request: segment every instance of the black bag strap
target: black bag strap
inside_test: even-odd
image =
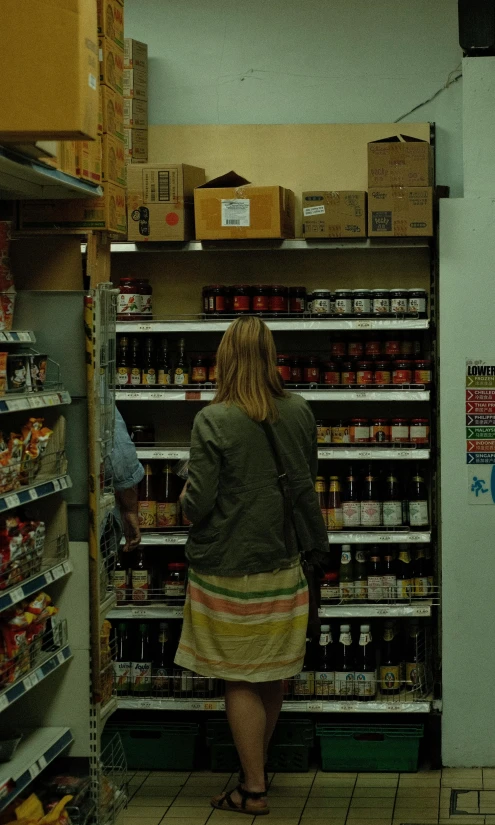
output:
[[[283,499],[284,519],[284,539],[287,552],[294,542],[294,537],[297,543],[297,534],[294,527],[294,531],[292,531],[293,521],[292,515],[293,511],[292,500],[289,479],[277,446],[273,430],[270,424],[265,420],[260,422],[261,426],[264,431],[272,452],[278,476],[278,480]]]

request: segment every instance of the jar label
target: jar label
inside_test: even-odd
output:
[[[331,346],[331,351],[332,359],[335,357],[340,358],[345,357],[346,351],[346,347],[344,342],[334,341]]]
[[[178,504],[173,502],[157,502],[156,515],[157,513],[157,527],[170,527],[178,525]]]
[[[343,524],[346,530],[347,529],[361,526],[361,502],[343,502],[342,508],[343,512]]]
[[[387,501],[383,503],[383,525],[393,527],[402,526],[402,501]]]
[[[134,386],[140,386],[141,384],[141,372],[140,370],[136,368],[132,368],[131,370],[130,377],[130,384]]]
[[[370,527],[375,526],[380,526],[382,517],[382,507],[381,502],[375,501],[366,501],[361,503],[361,520],[362,526]]]
[[[377,370],[374,375],[374,383],[381,385],[391,385],[391,371],[385,371]]]
[[[352,299],[348,299],[336,298],[335,303],[335,313],[338,315],[347,314],[351,314],[352,310]]]
[[[376,683],[377,679],[376,671],[370,672],[356,672],[355,677],[355,692],[356,696],[363,696],[370,697],[375,696],[377,689]]]
[[[429,586],[428,577],[426,576],[424,577],[415,577],[413,580],[413,593],[415,597],[427,597],[429,590]]]
[[[302,381],[302,369],[299,367],[292,367],[291,370],[291,379],[292,383],[298,383]]]
[[[390,340],[385,342],[385,353],[388,355],[398,355],[400,352],[400,341]]]
[[[330,299],[319,298],[317,299],[313,299],[312,306],[312,310],[313,314],[330,314],[331,304]]]
[[[235,295],[233,304],[234,308],[234,311],[249,311],[250,307],[250,300],[249,296]]]
[[[118,591],[122,591],[121,592],[120,596],[123,592],[125,593],[127,586],[127,572],[124,570],[114,570],[111,578],[113,587]],[[118,592],[117,598],[119,598],[119,594]]]
[[[339,586],[321,586],[321,597],[322,601],[339,600],[340,598],[340,593]]]
[[[134,315],[141,314],[142,298],[143,296],[137,293],[119,293],[118,298],[117,313],[120,315]]]
[[[423,663],[419,662],[412,663],[406,662],[406,688],[410,689],[420,687],[418,686],[424,685],[425,679],[425,667]]]
[[[303,672],[294,676],[294,693],[298,695],[314,696],[314,673],[310,671],[306,672]]]
[[[142,384],[145,386],[152,386],[156,385],[156,373],[155,369],[151,368],[142,372]]]
[[[405,443],[409,442],[409,425],[391,425],[391,442],[400,442]]]
[[[293,296],[290,300],[290,313],[302,313],[306,310],[305,303],[305,299],[302,297],[298,298]]]
[[[335,694],[341,696],[352,696],[354,693],[354,673],[335,671]]]
[[[400,666],[388,664],[380,667],[379,678],[382,689],[391,690],[399,690],[401,686],[400,675]]]
[[[325,371],[322,376],[324,384],[340,384],[340,373],[332,371]]]
[[[392,383],[396,385],[405,384],[410,384],[412,380],[412,371],[405,369],[398,369],[393,371],[393,376]]]
[[[341,383],[346,386],[348,386],[356,383],[356,374],[353,372],[342,372],[341,377]]]
[[[431,384],[431,370],[414,370],[414,384]]]
[[[331,443],[350,443],[350,432],[348,427],[343,427],[338,426],[334,427],[331,427]]]
[[[152,667],[151,662],[132,662],[131,667],[131,673],[132,693],[146,693],[150,690],[152,682]]]
[[[317,368],[310,367],[304,369],[304,380],[306,383],[319,382],[319,369]]]
[[[371,428],[371,441],[378,443],[386,443],[390,441],[390,427],[387,425],[373,425]]]
[[[356,315],[369,314],[371,309],[371,302],[369,298],[361,299],[363,298],[354,298],[354,314]]]
[[[367,597],[367,585],[366,581],[362,580],[358,580],[354,582],[354,596],[355,600],[364,601]]]
[[[372,310],[373,314],[378,315],[384,315],[390,313],[390,300],[387,298],[372,298]]]
[[[394,314],[404,314],[407,310],[407,298],[398,298],[393,295],[391,302],[391,312]]]
[[[269,307],[271,311],[287,312],[287,298],[282,295],[272,295],[269,300]]]
[[[411,595],[411,579],[397,579],[397,598],[400,600],[409,600]]]
[[[315,692],[317,696],[331,696],[335,695],[335,673],[331,671],[329,672],[325,672],[315,671]]]
[[[186,591],[184,582],[171,582],[165,581],[164,586],[164,595],[169,597],[178,598],[185,597],[185,593]]]
[[[356,383],[359,385],[368,385],[373,383],[373,372],[368,370],[358,370],[356,374]]]
[[[356,443],[365,443],[369,442],[370,438],[370,430],[369,426],[357,426],[351,425],[350,430],[350,434],[351,442]]]
[[[368,601],[381,601],[383,598],[383,578],[380,576],[368,576]]]
[[[380,341],[375,341],[374,340],[366,342],[365,351],[366,355],[369,356],[380,355],[382,350],[382,345]]]
[[[158,371],[158,384],[162,386],[165,385],[169,385],[171,384],[169,371],[159,370]]]
[[[331,435],[331,431],[330,427],[324,426],[317,426],[317,443],[331,443],[332,440]]]
[[[177,385],[183,385],[188,384],[188,373],[184,372],[183,368],[178,367],[175,371],[174,376],[174,383]]]
[[[142,295],[141,298],[142,299],[141,304],[141,314],[147,318],[151,318],[153,313],[152,310],[152,295]]]
[[[216,380],[216,366],[211,366],[209,367],[208,376],[208,381],[211,382],[215,382]]]
[[[115,662],[114,660],[113,664],[115,687],[117,693],[127,693],[129,689],[129,684],[131,676],[131,662]]]
[[[192,383],[205,383],[207,379],[207,371],[206,366],[202,367],[195,366],[192,370]]]
[[[429,425],[421,426],[415,426],[411,425],[410,432],[410,438],[412,443],[429,443]]]
[[[149,594],[149,573],[145,570],[133,570],[132,573],[131,583],[132,587],[132,601],[143,601],[148,600]]]
[[[397,591],[397,583],[396,576],[392,575],[385,575],[382,577],[383,593],[383,598],[387,600],[392,601],[396,599]]]
[[[131,378],[130,368],[124,367],[119,367],[117,371],[117,383],[121,386],[125,385],[130,384],[130,376]]]
[[[353,600],[354,596],[354,582],[341,582],[339,586],[340,592],[340,597],[341,601],[349,601]]]
[[[426,302],[425,298],[415,297],[410,297],[408,301],[408,306],[409,314],[424,314],[426,311]]]
[[[411,527],[425,527],[429,525],[428,508],[428,502],[424,500],[420,501],[409,501],[409,518]]]
[[[342,508],[328,508],[328,527],[329,531],[335,531],[342,530],[343,526],[343,513]]]
[[[138,514],[139,526],[144,528],[155,527],[156,525],[156,501],[138,501]]]
[[[355,357],[359,358],[363,353],[363,344],[360,342],[350,342],[348,346],[348,353],[350,357]]]
[[[268,296],[260,295],[255,295],[253,298],[253,311],[268,311],[269,307],[269,300]]]
[[[277,370],[284,381],[290,382],[291,378],[291,371],[290,366],[286,365],[277,365]]]

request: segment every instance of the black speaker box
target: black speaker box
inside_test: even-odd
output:
[[[458,0],[459,38],[460,45],[467,56],[486,56],[495,54],[495,0]]]

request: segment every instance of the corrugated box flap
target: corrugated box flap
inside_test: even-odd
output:
[[[392,143],[409,142],[413,142],[428,143],[428,141],[408,135],[401,134],[399,135],[395,135],[373,141],[370,141],[370,143]]]
[[[213,179],[195,188],[232,188],[252,183],[232,170],[230,172]]]

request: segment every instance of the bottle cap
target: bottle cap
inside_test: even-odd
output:
[[[329,633],[330,631],[330,625],[322,625],[321,628],[321,633]]]
[[[370,625],[361,625],[360,628],[360,632],[363,633],[369,633],[370,631]]]
[[[351,632],[350,631],[350,625],[348,624],[342,624],[341,623],[340,628],[341,633]]]

